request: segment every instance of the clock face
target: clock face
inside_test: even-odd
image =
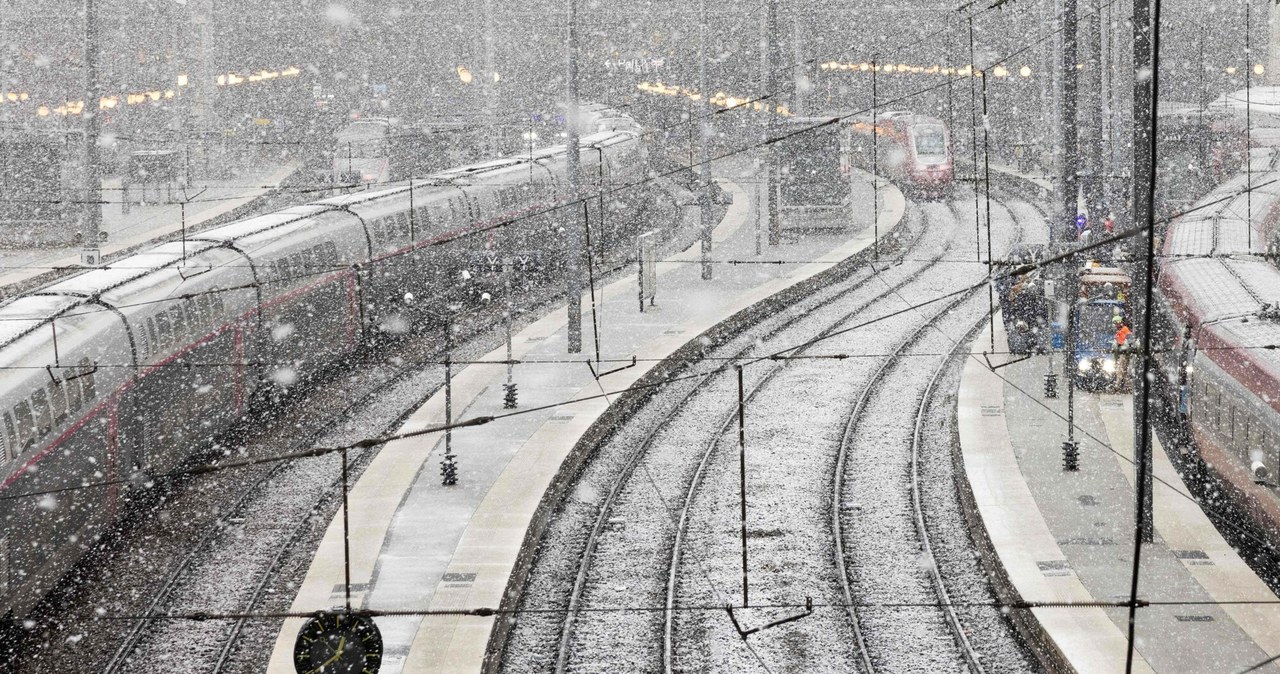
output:
[[[337,611],[319,613],[307,621],[299,632],[294,649],[295,670],[299,674],[377,674],[382,661],[382,642],[380,633],[373,620],[369,617]]]

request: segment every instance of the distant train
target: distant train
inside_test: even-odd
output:
[[[927,198],[943,198],[950,195],[954,181],[954,165],[949,131],[944,121],[934,117],[902,111],[886,111],[878,114],[874,120],[869,114],[858,118],[848,127],[848,153],[855,165],[869,169],[874,155],[879,173],[888,177],[909,193]]]
[[[516,157],[463,167],[431,176],[433,185],[364,192],[325,200],[237,222],[148,249],[104,267],[87,271],[0,304],[0,456],[6,464],[0,489],[0,613],[23,616],[95,542],[138,486],[183,464],[236,421],[257,400],[336,364],[366,343],[439,324],[446,313],[465,312],[482,300],[481,290],[500,294],[500,282],[487,287],[466,271],[502,255],[541,253],[548,275],[560,272],[564,231],[554,209],[569,202],[566,147],[557,145]],[[584,111],[581,161],[584,173],[604,186],[634,183],[646,176],[646,156],[635,121],[606,107],[588,106]],[[607,236],[598,231],[593,240],[632,241],[655,197],[630,189],[588,206],[612,208]]]
[[[801,212],[812,215],[843,214],[849,210],[852,188],[850,168],[857,167],[869,172],[873,171],[895,183],[910,195],[930,199],[944,198],[950,194],[954,179],[954,166],[948,129],[941,119],[899,111],[889,111],[877,117],[873,126],[871,116],[861,116],[839,123],[830,123],[835,117],[783,117],[776,134],[783,139],[775,144],[780,170],[778,189],[783,212]]]

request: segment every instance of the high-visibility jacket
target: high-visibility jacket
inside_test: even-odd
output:
[[[1118,330],[1115,337],[1116,344],[1122,346],[1124,345],[1128,337],[1132,334],[1132,330],[1126,325],[1122,324]]]

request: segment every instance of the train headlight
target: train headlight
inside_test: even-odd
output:
[[[1079,360],[1077,365],[1080,372],[1085,372],[1089,370],[1091,363],[1090,359],[1086,358],[1083,358]]]
[[[1116,368],[1116,362],[1113,358],[1108,358],[1102,361],[1102,368],[1105,373],[1111,374],[1115,372]]]

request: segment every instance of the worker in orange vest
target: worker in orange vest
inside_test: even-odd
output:
[[[1113,321],[1118,325],[1114,340],[1115,388],[1119,390],[1125,390],[1128,380],[1129,346],[1127,342],[1133,331],[1125,320],[1119,316],[1114,316]]]

